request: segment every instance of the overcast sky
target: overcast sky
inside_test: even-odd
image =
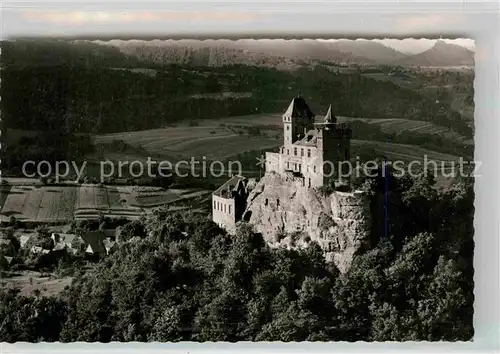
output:
[[[159,8],[154,11],[141,10],[141,4],[136,2],[136,8],[117,10],[99,10],[95,4],[90,9],[74,11],[60,5],[43,8],[14,6],[12,0],[5,0],[5,6],[0,8],[2,21],[1,38],[19,36],[84,36],[96,38],[124,37],[129,38],[154,35],[163,38],[171,35],[179,38],[184,34],[188,37],[214,34],[213,38],[224,38],[224,34],[230,34],[230,38],[257,36],[287,34],[293,29],[295,37],[321,33],[338,33],[323,38],[342,38],[347,35],[351,38],[361,38],[368,33],[377,38],[391,38],[395,35],[430,39],[377,39],[382,43],[401,51],[409,53],[417,53],[429,49],[436,41],[431,38],[450,37],[444,34],[443,29],[451,33],[468,28],[464,16],[459,13],[386,14],[382,10],[365,13],[351,9],[341,14],[325,12],[319,13],[310,7],[298,9],[299,4],[287,2],[287,12],[282,11],[282,7],[265,11],[242,11],[234,4],[229,3],[216,8],[210,3],[196,3],[194,8],[189,2],[179,9],[174,6],[157,3]],[[474,40],[461,38],[446,41],[474,49]],[[313,11],[315,21],[307,21]],[[273,5],[259,3],[259,7]],[[301,24],[293,27],[289,24]],[[384,11],[390,12],[390,7]]]

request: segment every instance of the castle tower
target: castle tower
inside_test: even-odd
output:
[[[352,132],[347,123],[337,123],[337,118],[331,113],[331,104],[322,122],[314,123],[316,131],[318,151],[322,154],[323,166],[323,184],[327,184],[330,178],[345,183],[349,183],[349,179],[347,175],[349,171],[348,166],[340,164],[344,161],[350,161],[350,141]]]
[[[313,129],[314,115],[302,97],[298,96],[292,100],[288,108],[283,115],[284,137],[284,145],[290,145],[301,139],[309,129]]]

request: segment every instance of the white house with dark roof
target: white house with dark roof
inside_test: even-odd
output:
[[[215,223],[229,232],[234,232],[236,229],[236,224],[241,218],[246,206],[246,199],[248,196],[253,180],[249,180],[244,177],[239,175],[235,175],[212,193],[212,218]]]
[[[76,253],[82,251],[85,243],[82,238],[74,234],[52,233],[51,238],[54,242],[54,246],[53,250],[61,250],[65,248],[70,249],[72,253]]]

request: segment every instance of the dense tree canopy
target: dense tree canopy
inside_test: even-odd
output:
[[[473,285],[472,254],[473,187],[469,179],[460,180],[452,190],[438,192],[431,188],[434,181],[429,178],[411,179],[393,178],[389,190],[392,195],[388,207],[391,227],[374,248],[358,255],[347,273],[341,275],[334,266],[326,263],[318,244],[299,250],[272,249],[250,227],[243,225],[235,236],[230,236],[209,220],[191,213],[179,213],[161,210],[145,220],[131,224],[126,230],[128,242],[123,243],[115,253],[97,263],[94,268],[77,276],[69,289],[56,299],[25,298],[2,292],[0,311],[0,340],[119,341],[229,341],[252,340],[274,341],[329,340],[365,341],[404,340],[468,340],[472,337]],[[375,197],[382,183],[375,179],[368,185]],[[400,206],[396,214],[394,205]]]

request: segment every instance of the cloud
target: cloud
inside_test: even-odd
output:
[[[52,24],[69,25],[78,25],[92,23],[120,23],[162,21],[166,20],[173,21],[254,21],[260,18],[257,14],[241,12],[120,12],[98,11],[22,11],[22,17],[27,20],[34,22],[43,22]]]

